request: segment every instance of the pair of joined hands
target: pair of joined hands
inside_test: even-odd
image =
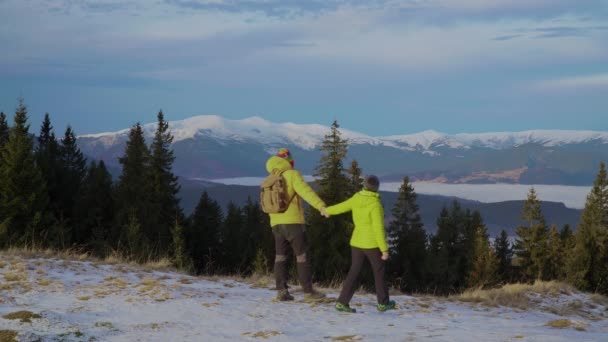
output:
[[[325,218],[329,218],[331,215],[328,214],[326,208],[327,207],[321,207],[319,211],[321,215],[325,217]]]

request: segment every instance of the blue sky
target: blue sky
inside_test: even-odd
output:
[[[608,1],[568,0],[253,0],[0,0],[0,109],[12,116],[19,96],[23,96],[30,109],[33,130],[37,130],[45,112],[49,112],[56,130],[62,131],[69,122],[80,134],[117,130],[131,126],[135,121],[152,122],[161,107],[170,121],[201,114],[217,114],[234,120],[256,115],[275,122],[318,123],[329,125],[336,118],[343,127],[373,135],[405,134],[430,129],[448,133],[545,129],[608,130]]]

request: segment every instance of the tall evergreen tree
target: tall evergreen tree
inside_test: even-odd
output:
[[[176,219],[174,225],[171,229],[172,242],[171,245],[171,251],[173,263],[177,268],[188,272],[192,271],[192,264],[191,260],[188,255],[186,245],[185,238],[185,234],[183,226],[178,219]]]
[[[586,203],[582,213],[580,225],[574,234],[574,246],[570,254],[567,270],[569,281],[582,290],[600,292],[608,295],[608,179],[605,163],[601,163],[600,168],[591,191],[587,197]]]
[[[132,257],[143,258],[149,256],[159,256],[158,250],[153,250],[150,243],[156,235],[151,229],[156,223],[157,211],[152,198],[153,189],[150,182],[150,153],[145,143],[142,126],[138,123],[131,128],[125,150],[125,154],[118,159],[122,167],[122,173],[119,179],[117,187],[118,222],[117,227],[130,227],[122,234],[116,231],[113,235],[118,237],[118,241],[125,241],[131,248]],[[130,241],[134,238],[138,241]]]
[[[59,237],[60,247],[65,247],[73,242],[73,227],[79,224],[74,219],[78,197],[83,180],[86,174],[86,160],[83,154],[78,147],[76,137],[74,132],[70,126],[68,126],[61,140],[59,162],[58,189],[55,200],[56,217],[57,221],[53,234]]]
[[[364,180],[362,176],[362,170],[359,166],[357,161],[353,160],[351,163],[350,168],[346,170],[350,183],[350,188],[349,195],[352,195],[360,191],[363,187],[363,182]]]
[[[496,274],[498,266],[498,260],[494,251],[491,247],[489,241],[486,226],[482,224],[477,226],[473,246],[474,250],[470,268],[467,279],[467,285],[469,288],[484,287],[495,284],[498,280]]]
[[[460,290],[465,286],[465,281],[466,273],[463,272],[465,259],[464,240],[465,223],[467,219],[458,202],[454,201],[449,211],[444,207],[440,213],[437,223],[438,228],[436,234],[430,238],[429,259],[429,270],[431,277],[430,285],[438,291],[442,293],[448,293]]]
[[[47,245],[55,248],[62,247],[66,247],[60,242],[65,241],[66,235],[64,231],[58,231],[60,226],[56,220],[59,216],[60,200],[62,189],[62,184],[60,184],[60,178],[62,174],[59,145],[54,133],[49,114],[46,113],[42,124],[38,138],[38,142],[35,148],[35,155],[36,163],[41,172],[42,177],[46,185],[49,203],[48,209],[49,209],[48,215],[45,215],[45,225],[48,230],[44,234],[49,237],[45,241]]]
[[[544,217],[541,212],[540,201],[537,197],[535,189],[532,187],[529,192],[522,211],[522,219],[528,225],[520,225],[516,231],[517,237],[515,245],[515,253],[517,256],[522,274],[524,280],[544,279],[547,266],[547,238],[548,232]]]
[[[243,209],[244,221],[243,230],[239,237],[240,264],[239,268],[242,273],[249,274],[253,271],[252,267],[258,251],[262,251],[269,261],[273,259],[269,258],[274,254],[273,243],[273,238],[269,223],[268,216],[261,209],[259,204],[248,197],[247,201]]]
[[[44,180],[35,162],[33,138],[29,135],[29,127],[27,113],[27,108],[21,98],[14,117],[14,124],[11,129],[8,140],[1,151],[2,159],[0,166],[0,245],[22,246],[26,245],[39,245],[41,241],[40,233],[42,229],[43,220],[48,200]]]
[[[563,280],[565,277],[565,272],[564,268],[565,262],[565,253],[566,253],[564,244],[556,225],[552,225],[548,233],[547,244],[547,263],[545,275],[547,280]]]
[[[230,202],[227,207],[226,217],[223,223],[220,245],[221,245],[223,270],[227,273],[232,274],[239,274],[245,270],[241,269],[242,265],[242,260],[240,256],[241,250],[239,249],[242,245],[241,235],[245,221],[242,209],[234,203]]]
[[[504,230],[502,230],[499,236],[495,238],[494,244],[494,248],[496,256],[498,261],[496,273],[499,281],[505,283],[511,281],[512,271],[511,265],[513,254],[513,248],[509,240],[508,233]]]
[[[193,261],[195,270],[198,273],[212,274],[218,270],[220,265],[220,233],[223,220],[223,216],[221,208],[217,202],[211,199],[206,191],[202,195],[190,219],[190,225],[186,233],[189,253]]]
[[[392,213],[393,221],[390,222],[387,231],[388,242],[391,247],[391,257],[389,260],[389,275],[397,281],[402,291],[419,291],[423,288],[426,278],[426,255],[427,235],[422,222],[419,212],[419,207],[416,201],[417,196],[407,176],[405,176],[399,191],[399,195],[397,201],[392,209]]]
[[[321,217],[317,211],[309,207],[307,211],[307,223],[311,244],[313,274],[321,281],[327,282],[342,277],[347,273],[350,261],[350,253],[349,242],[353,227],[351,217],[347,215],[334,216],[328,219]],[[329,205],[337,204],[348,198],[351,189],[349,180],[344,170],[343,161],[347,154],[348,142],[342,138],[338,123],[334,120],[329,133],[325,136],[320,149],[322,155],[315,171],[317,192],[322,199]]]
[[[107,170],[103,161],[97,162],[93,161],[88,168],[86,176],[80,189],[79,200],[76,213],[77,219],[74,228],[74,243],[78,245],[84,245],[96,255],[103,258],[106,255],[110,245],[111,232],[111,228],[114,222],[114,199],[112,195],[112,178]]]
[[[175,157],[171,145],[174,139],[169,129],[169,123],[165,121],[162,109],[157,116],[158,123],[154,138],[151,147],[151,170],[152,184],[154,192],[154,200],[159,210],[157,223],[155,227],[157,237],[155,239],[158,243],[161,253],[166,251],[171,239],[170,231],[176,219],[182,220],[183,216],[177,196],[180,188],[178,184],[178,179],[172,172],[172,167]]]
[[[9,128],[6,116],[4,112],[0,112],[0,163],[2,160],[1,150],[8,140],[9,136]]]

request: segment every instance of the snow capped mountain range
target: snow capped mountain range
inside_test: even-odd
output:
[[[608,145],[608,132],[592,131],[548,130],[534,130],[518,132],[466,133],[451,135],[431,130],[410,134],[374,137],[361,133],[341,128],[342,136],[354,145],[361,144],[390,147],[408,151],[431,151],[436,148],[468,149],[475,147],[498,149],[512,148],[529,143],[536,143],[546,147],[592,142]],[[203,136],[222,142],[252,142],[271,147],[282,145],[291,145],[309,151],[317,148],[329,130],[328,126],[316,124],[274,123],[259,117],[252,117],[240,120],[232,120],[214,115],[201,115],[169,123],[176,142]],[[111,146],[127,138],[129,128],[121,131],[86,135],[79,137],[93,139],[106,146]],[[150,123],[143,126],[147,136],[153,136],[157,123]]]

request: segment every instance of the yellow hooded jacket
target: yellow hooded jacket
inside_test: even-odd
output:
[[[266,163],[266,170],[271,173],[275,170],[280,171],[284,171],[282,174],[286,181],[288,189],[288,198],[293,198],[288,208],[285,212],[276,214],[269,214],[271,227],[281,224],[305,224],[304,211],[301,199],[303,199],[313,207],[318,210],[326,205],[317,195],[314,191],[303,178],[300,172],[292,168],[291,164],[286,160],[276,156],[271,156]]]
[[[362,190],[354,195],[349,199],[336,205],[331,206],[326,209],[328,214],[333,215],[341,214],[352,210],[353,223],[355,227],[350,242],[351,246],[364,249],[378,248],[383,252],[388,252],[388,247],[385,236],[384,221],[384,211],[380,199],[380,195],[376,192],[366,190]]]

